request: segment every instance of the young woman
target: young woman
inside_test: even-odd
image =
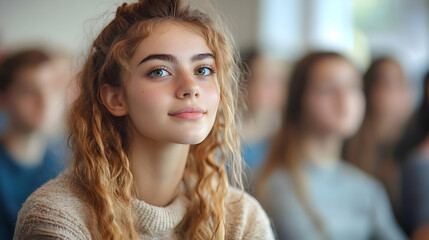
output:
[[[365,172],[381,181],[387,191],[390,200],[394,208],[394,212],[398,215],[400,202],[400,167],[396,158],[394,150],[397,143],[412,112],[412,107],[410,91],[405,75],[399,63],[395,60],[391,58],[381,58],[373,62],[364,76],[364,92],[366,100],[366,109],[363,123],[357,134],[347,144],[345,155],[345,159]]]
[[[95,40],[87,60],[80,74],[80,95],[70,109],[70,139],[74,156],[72,168],[35,192],[26,202],[20,212],[14,239],[38,238],[85,239],[272,239],[273,235],[267,217],[258,203],[248,195],[229,186],[224,167],[224,159],[232,159],[233,170],[241,170],[235,117],[238,92],[236,59],[231,43],[215,22],[200,11],[191,9],[179,0],[143,0],[132,4],[124,4],[117,9],[116,16],[102,31]],[[234,178],[239,182],[239,171]]]
[[[357,130],[363,118],[364,106],[364,99],[361,88],[362,83],[359,73],[349,61],[339,54],[328,52],[317,52],[308,55],[298,62],[291,75],[287,105],[281,130],[274,142],[261,176],[261,184],[258,195],[269,216],[273,217],[274,225],[280,239],[323,239],[338,240],[389,239],[405,239],[393,219],[389,203],[383,188],[378,182],[340,159],[343,141]]]

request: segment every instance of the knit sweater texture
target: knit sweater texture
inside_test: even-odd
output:
[[[14,238],[15,240],[32,239],[58,239],[77,240],[102,239],[95,216],[88,201],[87,195],[72,174],[64,172],[55,179],[48,182],[31,195],[24,204],[18,215]],[[226,240],[245,239],[275,239],[267,216],[257,201],[249,195],[239,190],[229,187],[226,199]],[[141,239],[180,239],[175,230],[187,211],[189,201],[185,194],[179,194],[168,206],[162,207],[154,206],[137,199],[132,199],[132,206],[135,217],[135,226]]]

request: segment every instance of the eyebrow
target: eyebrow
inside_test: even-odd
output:
[[[214,55],[209,53],[201,53],[203,54],[198,54],[194,55],[191,59],[192,61],[196,61],[203,60],[209,58],[215,59]]]
[[[175,63],[179,62],[178,61],[177,57],[173,56],[175,55],[165,54],[151,54],[140,61],[138,65],[142,64],[144,62],[152,60],[161,60],[170,62]],[[194,61],[192,62],[203,60],[209,58],[215,59],[214,55],[210,53],[200,53],[202,54],[197,54],[191,57],[191,61]]]

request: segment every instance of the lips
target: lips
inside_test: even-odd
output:
[[[197,120],[203,117],[206,112],[205,110],[199,107],[194,106],[192,107],[186,107],[172,113],[169,113],[170,116],[187,120]]]

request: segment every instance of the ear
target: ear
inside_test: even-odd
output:
[[[104,105],[112,115],[119,117],[126,115],[128,113],[127,109],[122,90],[118,87],[114,87],[108,84],[103,84],[100,89],[100,98]]]

